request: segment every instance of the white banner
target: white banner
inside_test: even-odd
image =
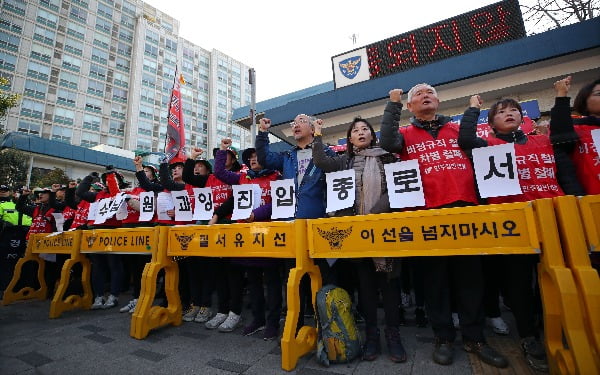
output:
[[[87,219],[88,221],[95,220],[97,212],[98,206],[98,201],[91,203],[90,204],[88,211],[88,215]]]
[[[284,219],[293,218],[295,214],[296,201],[295,184],[293,179],[286,179],[284,180],[280,180],[272,181],[270,185],[272,201],[272,212],[271,219]]]
[[[356,193],[356,174],[353,168],[348,170],[326,173],[327,195],[327,205],[326,212],[332,212],[353,206],[355,201]]]
[[[139,202],[140,209],[139,214],[140,212],[139,221],[144,222],[152,220],[155,211],[156,201],[155,196],[153,192],[142,192],[139,196]]]
[[[513,143],[506,143],[506,144],[477,148],[472,150],[474,168],[479,192],[482,198],[522,194],[522,192],[518,177],[515,153],[515,148]]]
[[[210,220],[214,214],[214,208],[212,190],[209,186],[208,188],[193,188],[195,200],[195,203],[193,216],[193,220]]]
[[[193,204],[187,191],[188,190],[182,190],[180,191],[171,191],[173,201],[175,210],[175,221],[190,222],[193,220]]]
[[[591,131],[591,135],[595,149],[596,153],[596,155],[600,155],[600,151],[599,153],[600,147],[600,129],[595,129]]]
[[[257,184],[245,184],[241,185],[233,185],[232,187],[233,191],[234,207],[231,219],[234,220],[241,220],[248,219],[254,209],[260,206],[261,202],[261,187]]]

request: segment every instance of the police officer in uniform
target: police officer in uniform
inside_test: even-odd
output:
[[[31,217],[18,212],[15,207],[15,202],[11,193],[11,189],[6,185],[0,185],[0,299],[2,299],[5,290],[12,278],[15,266],[17,262],[24,254],[26,246],[25,236],[28,231],[32,221]]]

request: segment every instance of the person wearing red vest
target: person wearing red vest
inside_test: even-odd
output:
[[[566,159],[573,164],[567,165],[558,165],[559,172],[562,167],[575,170],[578,178],[576,182],[580,189],[565,190],[565,193],[579,196],[589,194],[600,194],[600,153],[595,147],[592,139],[591,132],[600,128],[600,78],[583,86],[575,97],[573,108],[578,115],[571,115],[570,99],[567,95],[571,85],[571,77],[569,76],[554,83],[556,92],[555,105],[551,110],[550,137],[556,151],[557,158],[561,155],[566,155]],[[590,257],[592,265],[600,275],[600,252],[591,252]]]
[[[488,198],[486,202],[491,204],[521,202],[564,195],[559,181],[553,148],[548,137],[544,135],[527,135],[520,129],[523,119],[523,113],[520,104],[514,99],[503,99],[493,104],[488,113],[488,121],[494,135],[485,139],[477,137],[476,128],[482,102],[480,95],[473,95],[470,100],[470,106],[463,115],[460,127],[459,144],[463,150],[469,154],[475,148],[511,143],[514,144],[518,180],[522,190],[521,194]],[[503,285],[504,296],[510,303],[511,310],[514,314],[523,350],[527,363],[536,371],[548,371],[545,349],[539,338],[538,328],[535,323],[536,293],[531,285],[536,265],[539,260],[538,255],[497,255],[484,258],[486,293],[489,286]],[[487,293],[490,299],[485,305],[496,307],[487,311],[492,321],[500,316],[497,293]],[[575,178],[572,170],[563,170],[562,180],[567,180]]]
[[[56,197],[56,192],[61,185],[55,184],[50,188],[43,188],[37,195],[37,203],[33,204],[28,204],[27,202],[31,192],[28,188],[24,188],[21,195],[17,201],[15,208],[20,213],[31,216],[32,222],[25,238],[27,241],[31,233],[51,233],[56,231],[56,222],[53,213],[57,212]],[[41,258],[46,260],[44,276],[48,290],[48,298],[52,298],[54,291],[56,282],[60,276],[61,265],[57,263],[56,254],[41,254]]]
[[[106,309],[114,307],[118,304],[118,297],[122,289],[123,269],[122,256],[117,254],[90,254],[89,256],[92,263],[91,277],[92,281],[92,287],[95,297],[91,309]],[[107,171],[101,176],[105,188],[99,191],[92,190],[92,185],[98,181],[98,173],[94,172],[84,178],[77,188],[76,195],[83,201],[89,202],[87,204],[83,204],[82,209],[94,202],[100,202],[102,199],[115,197],[119,193],[121,189],[127,186],[121,174],[112,168],[112,166],[106,166]],[[105,221],[103,224],[95,224],[93,220],[87,220],[87,228],[117,228],[121,226],[120,220],[118,220],[113,216]],[[110,293],[107,299],[104,298],[104,290],[107,271],[110,272]],[[77,225],[81,217],[77,218],[77,212],[72,225]]]
[[[403,105],[401,99],[403,91],[395,88],[389,92],[390,100],[385,107],[381,128],[381,146],[386,151],[400,154],[402,160],[419,160],[420,170],[425,198],[425,209],[433,208],[456,207],[474,205],[478,203],[475,187],[473,170],[470,161],[457,144],[458,132],[458,124],[451,122],[451,118],[437,113],[439,101],[435,88],[428,84],[416,84],[408,93],[407,108],[413,115],[409,125],[399,129],[400,117]],[[460,319],[464,351],[476,354],[482,361],[497,367],[508,367],[507,359],[487,344],[483,333],[484,325],[483,302],[483,275],[480,256],[436,256],[422,258],[426,286],[425,295],[425,303],[435,336],[433,358],[434,362],[443,365],[452,364],[454,355],[452,344],[456,337],[456,333],[452,320],[451,298],[455,297]]]
[[[142,157],[136,156],[133,160],[136,171],[136,177],[138,180],[138,184],[135,188],[126,190],[127,212],[127,216],[122,221],[122,227],[127,227],[131,228],[136,227],[152,226],[156,225],[156,212],[150,221],[139,222],[140,212],[140,194],[151,190],[147,190],[141,186],[141,180],[150,184],[156,184],[158,175],[158,171],[153,165],[143,165]],[[124,266],[129,276],[133,283],[132,298],[127,304],[120,308],[120,313],[134,313],[141,290],[141,279],[144,267],[151,259],[151,255],[139,254],[126,254],[122,257]],[[161,187],[158,191],[162,191],[162,186],[158,185]]]
[[[231,301],[230,305],[231,309],[226,320],[217,328],[221,331],[229,332],[235,329],[239,323],[241,318],[243,287],[243,277],[244,269],[247,271],[251,305],[253,318],[252,322],[244,328],[243,334],[248,336],[263,330],[263,340],[271,340],[277,337],[279,333],[279,321],[282,305],[281,281],[280,268],[282,264],[279,260],[254,258],[230,259],[228,273]],[[253,210],[249,218],[241,221],[245,222],[264,221],[269,221],[271,214],[271,182],[279,178],[279,172],[263,168],[258,161],[255,148],[248,148],[242,154],[242,159],[248,168],[247,172],[234,172],[226,169],[231,139],[226,138],[221,141],[221,149],[216,153],[214,174],[219,180],[230,185],[256,184],[260,186],[261,192],[261,205]],[[267,288],[268,314],[265,320],[265,302],[263,280]],[[209,224],[216,223],[219,215],[215,215]]]

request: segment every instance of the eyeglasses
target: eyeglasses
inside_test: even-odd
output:
[[[309,120],[305,118],[300,118],[299,120],[291,122],[290,125],[292,128],[298,125],[305,124],[309,123]]]

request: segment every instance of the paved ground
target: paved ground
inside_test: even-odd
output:
[[[499,337],[488,331],[489,342],[509,357],[511,368],[499,370],[482,363],[474,356],[466,353],[457,345],[455,364],[445,367],[434,364],[431,360],[432,340],[432,329],[415,327],[411,308],[407,313],[407,325],[402,328],[403,342],[408,354],[408,362],[396,365],[387,359],[385,343],[383,356],[372,362],[355,361],[346,365],[333,365],[328,368],[320,366],[311,354],[302,358],[294,371],[288,373],[281,369],[281,352],[278,341],[264,342],[259,332],[255,337],[241,336],[241,328],[229,334],[208,330],[200,323],[184,323],[179,327],[166,327],[152,333],[144,340],[137,340],[129,336],[130,314],[120,314],[117,309],[98,311],[69,311],[58,319],[48,319],[50,301],[26,301],[7,306],[0,306],[0,374],[169,374],[290,374],[313,375],[344,374],[522,374],[531,373],[521,357],[515,336]],[[504,313],[513,333],[515,328],[510,314]],[[248,320],[252,314],[246,309],[242,315]],[[128,301],[127,294],[121,297],[121,306]]]

